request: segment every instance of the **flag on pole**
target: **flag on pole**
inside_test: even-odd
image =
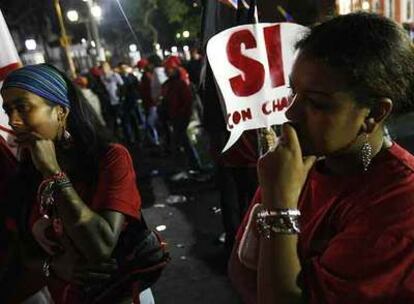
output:
[[[235,9],[239,8],[238,7],[238,4],[239,0],[220,0],[218,1],[234,8]],[[247,10],[249,7],[248,3],[244,0],[240,0],[243,5]]]
[[[289,22],[294,22],[293,18],[282,6],[278,5],[277,8],[278,10],[288,23]]]
[[[21,66],[17,51],[15,47],[14,43],[9,31],[1,10],[0,11],[0,81],[4,80],[8,73],[20,67]]]
[[[3,81],[10,72],[20,67],[21,63],[15,46],[12,38],[2,13],[0,9],[0,88]],[[0,106],[0,136],[4,138],[13,152],[15,149],[12,144],[12,135],[13,133],[10,128],[8,124],[8,118],[2,109]],[[0,105],[1,107],[2,102],[1,95],[0,98]]]

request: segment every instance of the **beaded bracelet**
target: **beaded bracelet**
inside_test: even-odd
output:
[[[272,235],[279,234],[300,234],[299,219],[301,214],[298,209],[286,209],[266,210],[266,209],[257,213],[256,218],[256,223],[259,234],[267,240],[271,239]]]
[[[53,206],[55,201],[54,197],[54,193],[57,188],[60,189],[71,186],[71,182],[67,176],[64,172],[61,171],[47,178],[42,181],[38,188],[37,195],[38,202],[40,203],[40,213],[43,215],[47,215],[50,211]]]

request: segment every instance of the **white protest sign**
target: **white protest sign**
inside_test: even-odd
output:
[[[225,102],[227,128],[231,133],[229,140],[224,148],[223,152],[232,146],[245,130],[256,129],[281,124],[286,121],[285,112],[289,104],[289,77],[295,57],[294,44],[309,30],[305,27],[291,23],[259,23],[234,27],[221,32],[210,39],[207,46],[207,55],[217,83]]]

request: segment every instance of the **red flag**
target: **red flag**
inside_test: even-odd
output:
[[[15,46],[13,40],[9,31],[1,10],[0,11],[0,83],[4,80],[7,74],[21,66],[20,60]],[[0,107],[0,137],[3,137],[9,144],[9,148],[14,151],[16,147],[12,147],[13,140],[11,136],[12,132],[9,127],[8,122],[7,116]],[[2,104],[2,100],[0,96],[0,105]]]
[[[9,72],[21,66],[19,58],[12,38],[9,31],[1,10],[0,11],[0,81],[3,81]]]

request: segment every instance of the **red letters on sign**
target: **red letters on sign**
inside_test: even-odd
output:
[[[276,112],[280,112],[289,107],[289,101],[288,97],[283,97],[279,99],[276,99],[270,102],[266,102],[262,104],[262,113],[266,115],[270,115],[272,113]]]
[[[272,87],[273,88],[285,85],[283,65],[282,57],[281,38],[280,25],[279,24],[264,28],[264,35],[266,47],[267,56],[269,65],[269,69]]]
[[[246,49],[256,48],[257,44],[255,36],[249,30],[245,29],[234,33],[229,38],[226,51],[229,62],[243,73],[243,75],[239,75],[229,79],[230,84],[234,94],[241,97],[246,97],[255,94],[263,87],[265,76],[264,66],[258,61],[243,55],[241,46],[244,44]],[[269,66],[269,72],[272,88],[285,85],[282,55],[280,24],[276,24],[263,29],[266,48],[266,52]]]
[[[252,113],[250,108],[248,108],[240,111],[236,111],[232,113],[227,114],[227,124],[229,129],[233,129],[234,125],[238,125],[239,123],[243,121],[243,122],[254,119],[252,117]]]
[[[243,76],[239,75],[229,79],[232,90],[236,96],[244,97],[252,95],[259,91],[263,86],[265,74],[263,65],[259,62],[255,60],[245,56],[241,52],[241,45],[244,44],[246,49],[255,48],[257,47],[256,39],[252,33],[248,30],[242,30],[231,35],[228,42],[226,50],[229,62],[234,66],[243,72]]]

